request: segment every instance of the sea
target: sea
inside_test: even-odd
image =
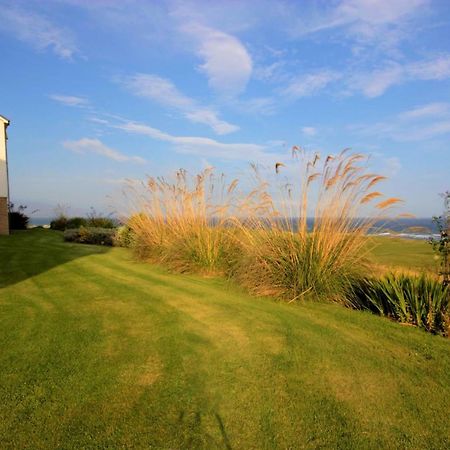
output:
[[[436,227],[431,218],[399,218],[401,219],[378,221],[368,233],[372,235],[391,237],[396,237],[408,239],[427,240],[431,238],[439,238]],[[48,226],[53,218],[47,217],[30,217],[30,224],[32,227],[41,226]],[[312,227],[312,219],[308,219],[308,226]]]

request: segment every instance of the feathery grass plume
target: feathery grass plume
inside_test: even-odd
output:
[[[133,231],[135,236],[135,248],[138,256],[166,264],[179,271],[199,271],[209,273],[224,272],[232,265],[236,250],[236,242],[231,235],[233,231],[227,224],[231,216],[235,203],[234,198],[238,180],[227,183],[224,175],[216,176],[212,168],[207,168],[195,176],[191,176],[183,169],[178,170],[174,180],[170,181],[163,177],[156,178],[150,177],[142,190],[142,186],[138,195],[135,189],[132,196],[136,201],[134,207],[136,213],[129,218],[128,225]]]
[[[295,146],[292,153],[298,158],[298,164],[294,161],[296,182],[284,180],[277,196],[273,188],[257,173],[258,186],[243,203],[246,220],[238,222],[241,230],[240,236],[245,255],[239,273],[239,280],[251,290],[259,294],[277,295],[294,301],[311,294],[332,300],[345,302],[354,282],[361,279],[365,271],[365,257],[369,250],[366,234],[379,218],[379,212],[373,212],[369,218],[362,218],[362,208],[366,208],[373,199],[381,196],[381,192],[370,192],[370,187],[386,178],[365,172],[367,159],[363,154],[351,154],[347,148],[338,155],[329,155],[320,166],[320,155],[309,156]],[[284,171],[278,166],[275,177],[282,177]],[[387,199],[386,207],[395,203],[399,199]],[[308,224],[308,215],[312,223]]]

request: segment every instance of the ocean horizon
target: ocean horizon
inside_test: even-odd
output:
[[[368,233],[372,235],[392,237],[399,237],[409,239],[420,239],[425,240],[431,238],[438,238],[439,234],[437,232],[436,227],[431,218],[400,218],[398,219],[390,219],[376,222],[373,229]],[[48,226],[53,219],[52,217],[30,217],[30,226],[34,227],[39,226]],[[310,228],[314,219],[308,218],[307,223]]]

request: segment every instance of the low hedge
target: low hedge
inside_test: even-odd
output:
[[[117,230],[110,228],[84,227],[83,226],[77,229],[67,229],[64,233],[64,241],[97,245],[114,246],[114,237]]]

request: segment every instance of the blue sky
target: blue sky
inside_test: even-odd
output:
[[[57,204],[69,205],[72,213],[84,213],[91,206],[106,213],[117,207],[124,179],[143,179],[147,174],[162,175],[183,167],[194,173],[209,165],[232,174],[240,172],[251,161],[271,166],[275,161],[286,161],[292,144],[329,154],[347,147],[371,154],[372,169],[390,177],[383,191],[405,199],[404,210],[422,217],[438,213],[443,209],[438,193],[450,188],[450,2],[443,0],[239,1],[216,2],[186,1],[95,0],[0,1],[0,55],[0,114],[12,119],[9,134],[9,164],[12,200],[39,209],[38,216],[50,215]]]

